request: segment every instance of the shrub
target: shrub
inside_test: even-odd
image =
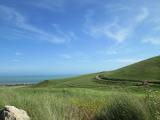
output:
[[[108,105],[102,109],[98,115],[97,114],[95,118],[93,119],[95,120],[147,120],[148,118],[146,113],[144,112],[146,111],[142,104],[137,100],[132,99],[126,96],[122,96],[120,97],[115,98],[108,104],[110,105]]]
[[[150,120],[160,120],[160,101],[159,92],[157,91],[152,90],[148,89],[146,91],[146,95],[144,101],[145,99],[145,103],[147,107],[149,114],[149,116]]]

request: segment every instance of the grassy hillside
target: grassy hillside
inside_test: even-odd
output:
[[[101,79],[103,73],[107,77],[113,78],[138,79],[144,79],[156,80],[159,78],[160,66],[160,57],[155,57],[150,59],[110,72],[96,73],[69,78],[64,79],[52,80],[47,80],[40,83],[31,87],[6,87],[0,88],[0,109],[6,105],[13,105],[19,108],[24,109],[28,113],[32,120],[159,120],[160,118],[160,101],[160,91],[159,86],[155,88],[153,87],[145,87],[144,85],[138,86],[133,85],[135,82],[127,80],[119,81],[108,79],[110,80]]]
[[[154,57],[137,63],[121,68],[114,71],[108,72],[109,73],[104,73],[104,76],[108,78],[114,78],[123,79],[127,79],[144,80],[160,80],[160,56],[156,56],[158,57]]]
[[[100,73],[96,73],[79,76],[71,78],[60,79],[56,80],[47,80],[40,83],[34,86],[35,87],[59,87],[63,88],[68,87],[89,88],[96,88],[105,87],[109,88],[109,85],[125,85],[130,86],[130,85],[134,86],[141,85],[141,82],[139,83],[132,81],[131,83],[130,80],[145,80],[146,80],[158,83],[158,84],[160,83],[156,81],[159,80],[160,80],[160,56],[157,56],[134,64],[124,67],[114,71]],[[104,76],[104,80],[97,80],[96,77],[98,75],[102,75]],[[114,81],[117,79],[123,79],[120,81]],[[109,80],[105,80],[106,77]],[[130,81],[127,81],[125,80],[129,80]]]
[[[96,84],[95,79],[96,73],[92,74],[91,74],[79,76],[71,78],[62,79],[54,80],[47,80],[40,83],[35,86],[36,87],[95,87],[93,86],[97,87],[97,82]]]
[[[94,73],[92,74],[84,75],[71,78],[64,79],[52,80],[46,80],[40,83],[33,86],[31,87],[34,88],[66,88],[76,88],[74,89],[81,88],[88,88],[96,90],[98,90],[111,91],[109,90],[115,91],[119,90],[126,91],[126,90],[132,92],[139,93],[143,93],[145,90],[143,86],[139,86],[135,85],[138,83],[128,82],[129,81],[120,82],[116,82],[109,80],[97,80],[95,76],[102,73]],[[159,88],[155,87],[153,89],[157,90]]]

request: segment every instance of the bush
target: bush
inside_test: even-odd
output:
[[[121,97],[116,98],[111,101],[111,103],[102,109],[98,115],[97,114],[94,120],[146,120],[148,119],[147,115],[145,111],[146,111],[145,109],[140,102],[125,96],[121,96]]]
[[[157,91],[152,90],[148,89],[146,89],[146,95],[144,101],[145,99],[145,103],[147,107],[149,114],[150,112],[149,116],[150,120],[160,120],[160,101],[159,92]]]

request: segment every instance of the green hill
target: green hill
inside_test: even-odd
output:
[[[89,74],[75,77],[71,78],[62,79],[54,80],[46,80],[34,86],[35,87],[88,87],[86,88],[92,87],[96,87],[98,86],[96,82],[95,75],[96,77],[96,73],[92,73],[94,74]],[[103,85],[98,85],[101,86]]]
[[[152,58],[133,64],[119,69],[117,69],[117,70],[106,73],[104,73],[104,76],[107,78],[122,79],[141,80],[160,80],[160,56],[157,56]]]
[[[137,80],[144,81],[142,80],[155,81],[153,82],[160,80],[160,56],[157,56],[134,64],[118,69],[114,71],[89,74],[75,77],[71,78],[62,79],[54,80],[47,80],[40,83],[34,86],[35,87],[80,87],[78,88],[83,87],[88,88],[93,87],[91,88],[98,87],[106,87],[106,85],[115,84],[124,84],[124,80],[128,81],[133,80]],[[96,76],[98,75],[104,78],[105,79],[101,80],[96,79]],[[120,82],[117,82],[115,81],[119,79],[123,81]],[[125,83],[126,84],[128,85],[132,82],[130,82]],[[159,82],[158,83],[159,85]]]

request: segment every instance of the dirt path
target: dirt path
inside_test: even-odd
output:
[[[96,77],[97,80],[102,80],[104,79],[100,78],[100,74],[97,74]]]

